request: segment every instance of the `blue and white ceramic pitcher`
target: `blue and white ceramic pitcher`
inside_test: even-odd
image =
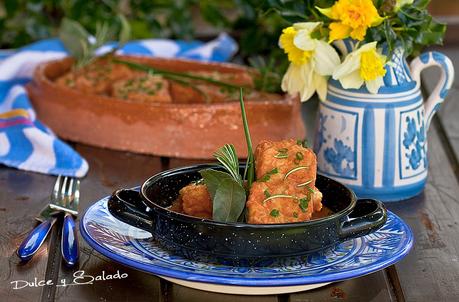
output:
[[[329,82],[326,101],[320,102],[319,116],[314,148],[318,158],[318,168],[319,172],[342,182],[354,190],[358,197],[371,197],[386,201],[395,201],[410,198],[420,193],[425,186],[428,168],[426,133],[432,118],[445,98],[453,82],[454,74],[453,66],[449,58],[438,52],[427,52],[413,60],[409,68],[405,60],[402,49],[397,49],[394,53],[390,66],[386,66],[387,71],[384,80],[384,85],[380,89],[378,94],[371,94],[363,87],[359,89],[343,89],[339,83],[333,80]],[[424,103],[420,89],[420,74],[423,69],[432,66],[441,67],[441,77],[436,87]]]

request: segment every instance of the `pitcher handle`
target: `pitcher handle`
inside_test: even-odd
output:
[[[430,125],[431,119],[436,112],[447,95],[453,83],[454,77],[454,68],[450,59],[445,55],[439,52],[433,51],[424,53],[417,57],[411,62],[410,66],[413,79],[416,81],[417,85],[420,85],[420,75],[423,70],[431,66],[438,66],[441,70],[441,76],[439,81],[434,89],[429,96],[424,104],[426,121],[426,130]]]

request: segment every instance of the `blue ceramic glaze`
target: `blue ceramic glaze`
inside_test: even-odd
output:
[[[438,52],[427,52],[412,61],[410,68],[407,63],[402,48],[397,48],[385,70],[384,84],[376,95],[369,93],[364,85],[361,89],[344,89],[338,81],[330,80],[326,100],[320,102],[318,124],[314,148],[318,159],[318,172],[345,184],[351,188],[359,198],[374,198],[384,201],[396,201],[409,198],[421,193],[426,183],[428,167],[427,144],[427,131],[432,118],[444,100],[453,82],[454,70],[450,59]],[[441,67],[441,76],[437,86],[424,103],[420,88],[420,72],[430,66]],[[352,49],[352,42],[340,42],[337,46],[344,54]]]
[[[71,214],[67,213],[64,218],[62,231],[62,235],[61,246],[62,256],[65,262],[69,266],[74,266],[77,262],[79,257],[78,248],[78,239],[76,231],[76,227],[75,222]]]
[[[17,251],[18,256],[21,260],[26,261],[32,258],[32,257],[38,250],[41,246],[45,240],[56,220],[53,216],[40,224],[30,232],[30,233],[24,240],[19,247]]]
[[[397,262],[407,255],[413,244],[413,237],[411,229],[398,217],[389,211],[386,224],[378,230],[368,235],[343,242],[330,249],[302,256],[273,259],[261,259],[250,266],[235,266],[224,264],[216,264],[210,259],[206,261],[194,261],[173,254],[162,248],[160,244],[152,239],[151,233],[117,220],[109,211],[107,207],[108,196],[89,208],[80,220],[80,233],[90,246],[107,257],[122,264],[150,273],[184,280],[229,285],[254,286],[286,286],[311,284],[338,281],[361,276],[380,270]]]

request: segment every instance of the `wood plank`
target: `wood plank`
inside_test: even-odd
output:
[[[1,166],[0,171],[0,278],[0,296],[2,301],[39,301],[42,287],[28,287],[21,289],[13,290],[14,284],[10,282],[21,280],[33,282],[35,278],[42,280],[44,279],[48,253],[47,242],[30,261],[22,264],[16,254],[16,250],[19,245],[37,223],[34,218],[43,207],[49,202],[49,198],[52,188],[54,182],[54,178],[49,176],[21,171]],[[22,286],[22,282],[17,285]]]
[[[437,126],[434,122],[429,133],[429,158],[430,162],[429,175],[429,181],[423,194],[412,199],[396,203],[388,203],[387,207],[401,217],[410,225],[415,237],[415,244],[410,254],[397,265],[398,275],[407,301],[455,301],[459,295],[459,224],[458,220],[459,214],[459,188],[457,178],[449,160],[450,156],[445,152],[444,145],[439,134]]]
[[[128,277],[121,280],[116,279],[101,281],[96,281],[91,285],[57,287],[56,301],[158,301],[160,297],[160,285],[158,277],[129,268],[106,258],[88,246],[86,242],[79,235],[80,251],[80,257],[79,266],[70,269],[61,264],[60,269],[59,280],[65,279],[68,284],[73,280],[75,272],[82,269],[86,275],[99,276],[103,273],[107,274],[126,273]],[[148,156],[91,147],[83,145],[77,145],[76,150],[87,159],[90,167],[88,175],[82,180],[81,185],[80,214],[96,201],[120,188],[128,188],[139,185],[147,178],[161,170],[161,162],[159,157]]]
[[[277,302],[278,300],[277,295],[256,296],[242,295],[235,295],[214,293],[190,288],[183,286],[174,284],[170,292],[171,301],[176,302],[198,302],[207,301],[230,302],[257,302],[261,301],[266,302]]]
[[[369,275],[345,281],[330,284],[324,287],[300,293],[290,294],[290,298],[289,302],[324,301],[336,300],[345,301],[371,301],[375,302],[380,301],[396,301],[395,297],[392,292],[388,279],[383,270]]]

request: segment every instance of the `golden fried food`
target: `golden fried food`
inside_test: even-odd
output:
[[[276,181],[270,182],[254,182],[251,188],[249,198],[247,202],[248,216],[248,223],[257,224],[282,223],[303,221],[310,220],[313,212],[313,202],[311,202],[311,194],[304,190],[298,190],[295,184],[290,182]]]
[[[144,75],[142,76],[133,77],[126,79],[121,79],[114,82],[112,86],[111,93],[114,97],[121,99],[127,99],[139,102],[153,102],[170,103],[172,100],[169,91],[169,83],[162,76]]]
[[[118,64],[112,64],[109,60],[99,59],[90,64],[80,68],[73,70],[58,78],[56,81],[59,85],[79,90],[81,92],[88,93],[92,93],[104,95],[108,95],[110,92],[111,83],[119,79],[130,77],[140,73],[130,69],[129,67]]]
[[[310,149],[306,148],[299,144],[294,140],[285,140],[279,142],[263,141],[257,147],[255,153],[255,161],[257,181],[252,186],[247,203],[248,215],[248,223],[260,224],[273,223],[281,223],[306,221],[311,219],[313,212],[322,210],[322,195],[315,186],[317,164],[315,155]]]
[[[206,185],[202,184],[191,184],[179,190],[179,199],[181,199],[182,208],[184,213],[192,216],[202,218],[206,218],[210,219],[212,216],[212,202]]]
[[[323,207],[322,202],[323,195],[315,186],[313,189],[314,192],[312,196],[313,208],[314,212],[319,212],[321,211]]]
[[[274,179],[287,179],[299,185],[309,181],[313,187],[316,177],[317,163],[315,154],[311,149],[303,147],[300,143],[299,145],[296,140],[291,139],[289,140],[284,140],[279,142],[265,141],[260,142],[257,147],[254,155],[255,159],[255,167],[257,179],[258,180],[265,178],[274,170],[278,172],[270,177]]]

